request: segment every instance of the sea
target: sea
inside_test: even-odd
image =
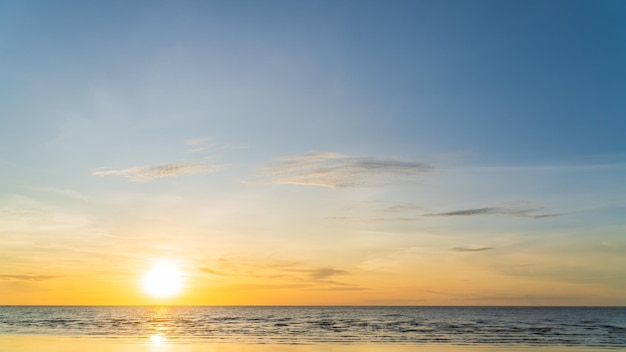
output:
[[[170,341],[189,341],[267,344],[345,343],[426,344],[525,346],[579,346],[626,349],[626,307],[333,307],[317,307],[179,306],[156,307],[151,306],[129,307],[73,306],[0,306],[0,335],[41,335],[75,337],[122,338],[161,338]]]

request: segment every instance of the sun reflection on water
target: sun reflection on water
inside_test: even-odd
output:
[[[165,307],[155,307],[149,320],[152,326],[153,334],[149,337],[152,344],[155,345],[160,345],[166,343],[167,341],[166,335],[169,328],[168,324],[170,323],[170,310]]]
[[[154,334],[150,336],[150,340],[151,340],[153,344],[158,345],[163,343],[167,340],[166,339],[163,335],[159,334]]]

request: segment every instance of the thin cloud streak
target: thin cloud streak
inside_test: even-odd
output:
[[[461,297],[457,298],[466,301],[527,301],[531,302],[536,301],[555,301],[570,300],[579,299],[581,296],[561,296],[557,295],[553,296],[547,295],[517,295],[507,296],[504,295],[500,296],[483,296]]]
[[[466,209],[447,212],[443,212],[427,214],[424,216],[470,216],[493,215],[502,215],[537,219],[560,216],[562,214],[532,214],[545,209],[540,206],[530,206],[525,204],[501,205],[501,206],[478,208]]]
[[[416,217],[362,217],[340,216],[333,216],[331,217],[325,217],[321,219],[325,220],[346,221],[353,221],[373,223],[382,222],[412,222],[420,219]]]
[[[212,138],[205,137],[207,138],[195,138],[186,140],[184,144],[188,146],[187,152],[194,153],[204,151],[234,150],[243,149],[247,148],[247,145],[243,143],[230,144],[226,143],[221,143]]]
[[[189,139],[185,141],[185,144],[188,145],[192,146],[195,145],[199,145],[204,144],[212,140],[210,139],[212,138],[192,138],[194,139]]]
[[[313,291],[361,291],[370,290],[370,288],[362,287],[326,287],[322,288],[317,287],[313,288],[309,288],[306,290]]]
[[[280,158],[276,163],[265,168],[265,176],[270,183],[316,186],[335,188],[345,188],[371,185],[372,178],[391,177],[411,176],[431,171],[432,167],[424,163],[412,160],[369,157],[352,157],[336,153],[313,153],[303,155]]]
[[[228,256],[220,258],[211,266],[198,267],[199,271],[211,275],[236,277],[256,279],[278,279],[296,282],[304,282],[314,285],[348,286],[352,287],[354,285],[332,280],[338,276],[345,276],[350,275],[350,272],[329,266],[310,266],[302,262],[280,260],[268,258],[262,259],[243,256],[228,257]]]
[[[388,208],[382,209],[386,212],[393,213],[414,212],[419,211],[423,211],[424,207],[409,203],[401,203],[403,204],[399,204],[386,207]]]
[[[489,247],[476,247],[478,248],[470,247],[455,247],[450,249],[453,251],[460,252],[478,252],[492,250],[495,248]]]
[[[39,281],[43,281],[53,279],[60,277],[61,276],[45,275],[26,275],[4,274],[0,274],[0,280],[26,281],[34,282]]]
[[[340,275],[344,275],[348,274],[348,271],[335,269],[331,267],[321,267],[323,268],[319,268],[312,270],[309,271],[309,275],[311,279],[317,280],[326,279],[335,276]]]
[[[225,276],[225,274],[221,272],[217,271],[207,267],[202,267],[198,269],[205,273],[206,273],[218,276]]]
[[[193,174],[200,174],[213,173],[220,169],[221,165],[205,163],[173,163],[169,164],[166,164],[154,166],[141,166],[123,169],[117,169],[97,171],[92,172],[92,175],[97,176],[121,176],[129,179],[135,182],[145,182],[160,178],[162,178]]]

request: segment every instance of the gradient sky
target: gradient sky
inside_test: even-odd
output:
[[[121,1],[6,1],[0,5],[0,304],[278,304],[407,305],[626,305],[626,3],[622,1]],[[176,260],[186,274],[184,292],[176,298],[156,300],[141,291],[140,278],[157,259]]]

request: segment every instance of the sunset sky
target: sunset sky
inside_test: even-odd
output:
[[[51,1],[9,0],[0,2],[0,304],[379,305],[626,305],[626,1],[441,1]],[[177,264],[184,279],[180,293],[168,298],[153,297],[142,290],[142,278],[159,259]]]

